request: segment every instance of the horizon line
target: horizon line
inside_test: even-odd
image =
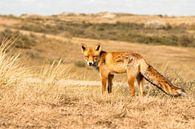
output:
[[[168,14],[156,13],[150,14],[138,13],[122,12],[124,11],[119,12],[118,10],[118,12],[114,11],[103,11],[91,12],[87,12],[71,11],[62,11],[62,12],[46,14],[44,13],[35,13],[27,12],[15,14],[13,13],[0,13],[1,16],[5,15],[6,16],[12,15],[15,16],[29,15],[33,15],[46,16],[59,15],[64,13],[71,14],[71,13],[74,14],[84,14],[89,15],[93,14],[106,13],[121,14],[133,15],[138,16],[158,16],[162,15],[160,16],[176,17],[194,17],[195,15],[172,15]]]

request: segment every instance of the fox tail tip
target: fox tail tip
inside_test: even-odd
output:
[[[187,95],[187,94],[184,89],[179,89],[177,90],[178,96],[181,96],[186,97]]]

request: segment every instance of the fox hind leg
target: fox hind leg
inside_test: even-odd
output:
[[[131,63],[133,64],[130,64],[128,69],[127,70],[127,74],[129,87],[131,91],[131,96],[135,96],[135,88],[134,83],[136,79],[139,74],[139,67],[137,67],[136,63]]]
[[[137,82],[139,89],[139,94],[140,96],[144,96],[144,79],[143,75],[139,74],[136,79],[137,81]]]
[[[135,86],[134,88],[135,77],[131,70],[130,69],[127,71],[128,83],[131,93],[131,96],[135,96]]]
[[[131,91],[131,96],[135,96],[135,86],[134,88],[135,77],[128,77],[128,81],[129,87]]]

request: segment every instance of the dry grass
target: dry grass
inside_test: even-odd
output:
[[[69,77],[70,72],[61,65],[61,61],[45,66],[37,73],[33,73],[29,67],[23,66],[17,55],[10,54],[8,50],[11,43],[13,42],[11,40],[3,44],[0,49],[0,71],[1,75],[0,82],[0,128],[122,128],[126,128],[137,129],[141,128],[178,129],[195,128],[195,103],[193,94],[194,92],[193,85],[188,89],[189,96],[185,98],[172,98],[159,94],[153,93],[152,89],[148,89],[148,94],[144,97],[130,97],[128,88],[114,87],[113,95],[101,96],[100,87],[84,87],[70,86],[64,87],[57,85],[56,81],[64,76]],[[39,77],[44,81],[38,81],[35,83],[30,83],[29,78]],[[190,85],[186,84],[186,88]]]
[[[14,55],[10,53],[11,49],[11,46],[13,46],[14,39],[10,39],[6,40],[6,39],[2,42],[0,50],[0,76],[1,74],[0,83],[0,88],[1,100],[7,97],[17,97],[17,94],[13,94],[11,93],[17,89],[15,89],[16,87],[14,86],[20,85],[21,80],[23,80],[27,75],[28,77],[27,71],[21,64],[18,60],[19,54],[14,54]]]
[[[93,88],[81,88],[77,87],[71,88],[71,87],[66,89],[66,93],[59,98],[57,103],[55,102],[49,102],[43,101],[40,103],[36,102],[25,101],[13,104],[9,102],[4,104],[0,109],[1,113],[1,128],[68,128],[128,128],[132,129],[136,128],[165,129],[187,129],[185,128],[193,129],[195,120],[194,115],[194,99],[189,97],[190,98],[171,98],[163,97],[165,98],[153,97],[136,97],[132,98],[128,96],[116,95],[116,94],[109,96],[102,96]]]

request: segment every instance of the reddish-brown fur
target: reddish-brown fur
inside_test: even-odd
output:
[[[148,64],[142,56],[136,53],[124,52],[109,52],[101,51],[101,46],[99,45],[94,48],[88,48],[84,45],[82,45],[82,50],[85,57],[86,62],[90,65],[95,67],[99,72],[101,77],[102,83],[102,94],[104,94],[107,86],[107,89],[108,93],[112,93],[112,81],[114,77],[114,74],[123,73],[127,73],[129,87],[131,90],[131,96],[135,96],[135,90],[134,83],[136,80],[139,86],[139,93],[142,97],[144,94],[144,88],[143,86],[144,78],[151,83],[156,86],[167,94],[174,96],[176,96],[185,95],[185,91],[182,89],[175,86],[168,80],[157,71],[150,65]]]

